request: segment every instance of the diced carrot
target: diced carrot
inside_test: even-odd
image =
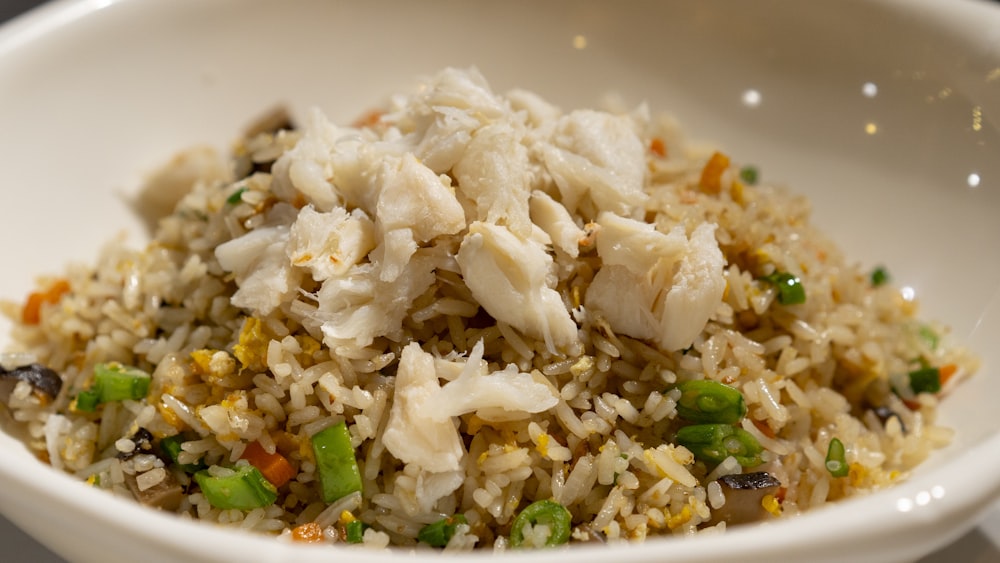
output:
[[[958,369],[958,365],[952,363],[942,366],[939,370],[939,380],[941,385],[944,386],[951,377],[954,376]]]
[[[651,152],[660,157],[666,157],[666,147],[664,142],[660,137],[655,137],[651,140],[649,148]]]
[[[247,445],[241,457],[260,470],[264,477],[276,487],[281,487],[293,478],[296,472],[286,457],[277,452],[272,454],[265,451],[258,441]]]
[[[294,541],[309,543],[314,543],[323,541],[323,535],[322,528],[314,522],[308,522],[292,529],[291,534]]]
[[[715,151],[707,162],[702,172],[699,184],[702,190],[708,193],[716,194],[720,192],[721,188],[721,177],[730,164],[730,158],[721,152]]]
[[[384,112],[377,110],[371,110],[358,117],[355,121],[351,123],[351,126],[356,128],[373,127],[379,122]]]
[[[43,304],[52,304],[58,302],[61,297],[70,291],[70,286],[68,281],[60,278],[43,291],[34,292],[29,295],[25,304],[22,310],[22,322],[31,325],[37,325],[40,321],[41,308]]]

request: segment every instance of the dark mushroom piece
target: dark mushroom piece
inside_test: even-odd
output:
[[[872,409],[873,412],[882,423],[884,427],[890,418],[895,417],[899,423],[903,434],[907,434],[907,428],[900,415],[888,407],[884,406],[880,406]]]
[[[14,389],[19,381],[25,381],[31,385],[33,392],[44,404],[54,399],[61,390],[63,382],[61,377],[53,370],[37,363],[33,363],[8,370],[0,366],[0,403],[8,404]]]
[[[717,480],[726,499],[725,503],[722,507],[713,510],[712,525],[724,520],[729,525],[759,521],[765,518],[770,514],[762,507],[762,501],[765,496],[775,494],[781,486],[780,481],[768,473],[764,472],[755,472],[746,474],[728,475],[721,477]]]
[[[141,490],[138,475],[126,472],[124,476],[125,482],[136,499],[142,504],[152,507],[172,511],[177,509],[184,497],[184,488],[169,469],[163,467],[163,479],[154,485]],[[150,431],[145,428],[140,427],[128,438],[135,446],[129,451],[119,451],[117,458],[122,461],[127,461],[138,455],[145,454],[160,457],[153,444],[154,437]],[[164,460],[168,465],[170,461]]]
[[[165,469],[163,479],[153,486],[141,490],[138,481],[137,475],[125,473],[124,477],[126,484],[136,499],[142,504],[151,507],[174,512],[180,505],[185,495],[184,488],[170,470]]]
[[[140,428],[128,439],[133,442],[134,446],[132,450],[128,451],[119,451],[116,457],[120,460],[127,460],[139,454],[155,454],[153,446],[153,436],[146,428]]]

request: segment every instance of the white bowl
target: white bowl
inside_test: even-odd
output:
[[[955,440],[897,488],[776,523],[730,531],[726,535],[572,551],[576,560],[765,561],[778,557],[816,561],[912,560],[966,532],[1000,492],[1000,378],[1000,220],[1000,7],[969,1],[616,3],[591,1],[529,2],[360,2],[233,0],[66,0],[47,5],[0,29],[0,119],[5,169],[0,224],[5,270],[0,282],[0,296],[16,299],[30,290],[34,275],[60,271],[66,261],[92,259],[101,243],[125,229],[138,244],[142,230],[120,197],[135,189],[141,176],[176,150],[201,141],[225,146],[250,117],[280,101],[299,111],[317,104],[336,122],[346,122],[418,76],[448,66],[478,66],[498,90],[525,86],[566,107],[595,106],[608,91],[676,114],[691,135],[718,143],[740,160],[758,163],[768,179],[782,181],[813,198],[816,220],[860,263],[887,263],[897,280],[915,289],[927,317],[940,319],[983,357],[983,370],[946,400],[941,417],[958,430]],[[0,434],[0,511],[68,560],[319,561],[338,555],[169,517],[96,491],[39,463],[14,439]],[[429,561],[433,556],[352,551],[356,561]],[[516,553],[520,561],[547,561],[553,553]]]

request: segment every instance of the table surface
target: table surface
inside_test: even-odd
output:
[[[1000,561],[1000,504],[985,517],[982,524],[950,545],[920,560],[919,563],[952,563],[958,561],[969,563],[983,563]],[[4,545],[4,561],[30,561],[34,563],[64,563],[64,560],[44,547],[5,518],[0,515],[0,545]],[[1,0],[0,5],[0,23],[1,23],[43,2],[39,0]]]

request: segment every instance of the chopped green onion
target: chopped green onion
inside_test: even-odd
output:
[[[206,469],[193,474],[206,500],[214,507],[225,510],[231,509],[248,510],[268,506],[274,503],[277,497],[277,490],[261,473],[257,468],[250,465],[236,467],[234,474],[222,476],[214,476]]]
[[[691,422],[706,423],[726,423],[731,424],[739,421],[745,416],[747,409],[743,396],[739,391],[727,385],[711,380],[694,380],[681,383],[677,387],[682,393],[677,405],[677,412],[680,417]]]
[[[247,187],[241,187],[235,191],[226,199],[226,203],[230,205],[235,205],[241,202],[243,193],[247,191]]]
[[[83,412],[94,412],[97,406],[100,402],[100,398],[99,393],[91,389],[81,391],[78,395],[77,394],[75,405],[76,410]]]
[[[934,367],[925,367],[909,372],[909,381],[910,387],[915,394],[924,393],[938,393],[941,389],[940,372],[938,368]]]
[[[829,444],[825,460],[825,466],[829,473],[834,477],[844,477],[848,475],[849,471],[849,467],[846,459],[845,448],[842,442],[838,438],[834,437]]]
[[[321,496],[324,502],[331,503],[349,494],[362,491],[362,482],[350,436],[345,421],[315,433],[311,439],[316,461]]]
[[[369,526],[360,520],[352,520],[344,525],[345,538],[348,543],[359,544],[363,542],[364,532]]]
[[[525,526],[546,525],[549,530],[549,536],[545,542],[545,546],[556,546],[567,542],[570,538],[572,517],[569,511],[563,505],[551,500],[539,500],[525,507],[514,520],[512,524],[509,540],[512,547],[521,547],[524,541]]]
[[[747,184],[751,185],[755,185],[758,181],[758,175],[759,177],[758,169],[754,166],[750,165],[746,165],[741,168],[739,172],[739,176],[741,180]]]
[[[205,464],[200,460],[196,463],[180,464],[178,460],[179,455],[182,450],[181,444],[187,440],[180,433],[172,436],[166,437],[161,439],[159,445],[160,449],[167,458],[177,467],[186,473],[193,474],[206,468]]]
[[[447,517],[425,526],[418,532],[418,540],[434,547],[445,547],[454,535],[459,525],[468,525],[467,520],[463,514],[457,514],[453,516]]]
[[[93,412],[100,403],[128,400],[136,400],[144,398],[147,394],[150,386],[151,378],[149,374],[137,368],[123,365],[117,362],[112,362],[94,365],[95,378],[91,388],[80,392],[77,397],[76,406],[77,410],[85,412]]]
[[[684,427],[677,431],[676,438],[677,442],[692,452],[696,458],[707,462],[720,463],[731,455],[744,467],[752,467],[762,464],[760,453],[764,450],[754,436],[740,428],[725,424],[698,424]]]
[[[789,273],[777,271],[769,275],[759,278],[773,285],[778,289],[778,294],[777,301],[783,305],[791,305],[804,303],[806,299],[805,291],[799,278]]]
[[[890,277],[888,272],[883,266],[878,266],[871,272],[870,277],[870,282],[873,287],[877,287],[883,285],[889,281]]]
[[[918,335],[928,348],[933,351],[937,348],[940,338],[936,331],[927,325],[921,325],[918,330]]]

